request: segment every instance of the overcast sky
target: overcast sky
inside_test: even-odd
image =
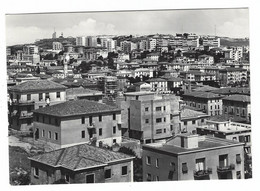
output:
[[[214,35],[216,25],[216,34],[220,36],[235,37],[249,37],[249,13],[248,9],[216,9],[200,10],[195,10],[146,11],[130,12],[107,12],[85,13],[68,13],[44,14],[6,15],[6,41],[7,45],[11,45],[25,43],[33,43],[36,39],[51,38],[55,28],[58,37],[63,31],[64,37],[73,36],[73,37],[87,35],[103,35],[140,34],[153,34],[157,33],[170,34],[180,33],[182,32],[195,33],[201,35],[205,34]]]

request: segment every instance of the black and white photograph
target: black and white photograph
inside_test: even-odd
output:
[[[8,176],[8,187],[18,187],[27,188],[42,185],[76,185],[86,189],[95,189],[95,185],[101,183],[121,183],[121,190],[125,185],[141,185],[144,190],[146,185],[157,184],[158,190],[165,182],[168,186],[177,184],[181,187],[188,182],[201,182],[200,186],[210,182],[225,183],[242,185],[251,184],[256,171],[254,158],[256,154],[257,146],[252,137],[257,135],[257,125],[254,117],[257,113],[257,107],[251,95],[258,97],[256,70],[257,59],[251,58],[258,53],[251,46],[253,40],[250,16],[252,8],[248,6],[206,6],[188,7],[168,6],[153,8],[114,9],[100,4],[94,9],[81,7],[77,10],[59,7],[58,11],[49,10],[17,9],[4,13],[5,29],[3,49],[3,83],[1,95],[1,117],[7,121],[3,125],[7,160]],[[100,188],[105,189],[107,184],[101,184]]]

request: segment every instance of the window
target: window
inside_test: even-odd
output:
[[[149,123],[149,119],[145,119],[145,123]]]
[[[45,137],[45,130],[42,130],[42,137]]]
[[[156,176],[156,177],[155,181],[159,181],[159,176]]]
[[[182,163],[182,171],[183,173],[187,173],[188,172],[187,163]]]
[[[241,163],[241,158],[240,154],[237,154],[236,157],[236,163],[239,164]]]
[[[201,119],[202,124],[204,121],[204,119]]]
[[[31,119],[27,119],[27,125],[31,125]]]
[[[27,94],[27,101],[30,101],[31,99],[31,94]]]
[[[164,106],[164,112],[166,110],[166,106]]]
[[[151,165],[151,157],[150,156],[146,156],[146,163],[147,165]]]
[[[90,174],[86,175],[86,183],[95,183],[95,175],[93,174]]]
[[[237,137],[233,137],[232,139],[233,141],[237,141]]]
[[[59,133],[55,132],[55,140],[58,140],[58,134]]]
[[[51,139],[51,131],[49,131],[48,134],[48,138]]]
[[[70,181],[70,176],[67,174],[65,174],[65,182],[69,183]]]
[[[159,159],[156,159],[156,164],[155,165],[158,169],[159,165]]]
[[[170,125],[170,130],[173,131],[173,125]]]
[[[156,129],[156,134],[161,134],[162,133],[162,129]]]
[[[116,126],[113,126],[113,134],[116,134]]]
[[[210,106],[211,111],[212,110],[212,106]]]
[[[85,117],[83,117],[85,116],[81,117],[81,124],[85,124]]]
[[[113,114],[113,120],[116,120],[116,114]]]
[[[113,139],[113,143],[116,143],[117,142],[116,139]]]
[[[236,174],[237,179],[241,179],[241,171],[237,171]]]
[[[111,178],[111,169],[106,169],[105,172],[105,179],[107,179]]]
[[[166,133],[166,128],[164,128],[164,133]]]
[[[162,118],[156,118],[156,123],[161,123],[162,122]]]
[[[147,107],[146,106],[145,111],[149,111],[149,108]]]
[[[89,123],[91,126],[93,122],[92,117],[93,116],[89,116]]]
[[[34,177],[38,178],[39,176],[39,170],[36,166],[34,169]]]
[[[56,92],[56,98],[60,98],[60,92]]]
[[[219,166],[222,167],[226,167],[228,164],[228,155],[226,154],[224,155],[219,155]]]
[[[102,128],[99,128],[99,136],[102,136]]]
[[[46,93],[45,95],[45,99],[49,99],[49,93]]]
[[[161,111],[161,107],[156,107],[156,111]]]
[[[187,125],[187,121],[184,121],[184,125]]]
[[[85,138],[85,131],[81,131],[81,137],[84,138]]]
[[[151,174],[148,173],[147,176],[147,181],[151,181]]]
[[[174,171],[175,171],[175,163],[174,162],[170,162],[171,169]]]
[[[56,117],[55,119],[55,125],[58,126],[59,126],[59,121]]]
[[[127,175],[127,166],[122,166],[122,173],[120,174],[124,175]]]
[[[31,106],[29,106],[28,105],[27,110],[28,113],[31,112]]]
[[[166,117],[164,117],[164,122],[166,122]]]
[[[102,115],[99,115],[99,122],[102,122]]]
[[[201,159],[196,159],[196,171],[200,171],[205,170],[205,158],[199,158]]]
[[[42,101],[43,97],[43,94],[41,93],[39,93],[39,101]]]
[[[196,121],[194,120],[193,119],[192,124],[195,124]]]

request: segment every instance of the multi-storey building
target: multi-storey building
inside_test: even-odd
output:
[[[133,157],[119,152],[115,152],[110,150],[93,146],[86,144],[78,145],[57,150],[49,152],[34,156],[29,158],[30,162],[31,170],[31,184],[35,185],[40,184],[64,184],[87,183],[98,183],[121,182],[133,182]]]
[[[86,46],[86,37],[82,36],[78,37],[76,37],[76,46]]]
[[[143,165],[143,181],[168,181],[191,180],[229,179],[244,179],[244,148],[243,150],[244,143],[241,143],[219,138],[203,136],[199,136],[195,134],[185,134],[180,134],[166,141],[166,143],[154,143],[142,146],[143,151],[142,155]]]
[[[212,48],[220,47],[220,38],[211,36],[206,36],[208,37],[202,37],[202,45],[205,47],[214,47]]]
[[[11,128],[18,130],[22,130],[26,131],[32,128],[33,122],[33,110],[41,107],[45,107],[47,105],[52,105],[66,101],[66,93],[65,91],[66,87],[57,83],[47,80],[30,80],[32,81],[27,81],[15,86],[10,87],[8,91],[10,100],[9,103],[9,123]]]
[[[33,124],[34,139],[40,142],[45,142],[49,145],[54,148],[60,148],[81,143],[93,142],[97,145],[101,145],[106,144],[110,146],[114,143],[121,143],[121,110],[115,107],[93,101],[83,99],[79,100],[69,101],[59,104],[39,109],[34,111],[34,126]]]
[[[121,99],[117,98],[117,103],[122,109],[122,134],[125,135],[129,134],[129,137],[137,139],[144,143],[148,143],[167,138],[171,137],[175,130],[175,129],[179,128],[179,114],[178,107],[179,101],[178,97],[174,96],[170,96],[156,95],[152,92],[143,91],[139,92],[129,92],[124,94],[124,98]]]
[[[198,56],[198,61],[201,62],[206,63],[212,65],[210,64],[214,64],[214,57],[209,55],[204,55],[206,54]]]
[[[113,76],[106,76],[102,77],[102,78],[98,80],[98,86],[99,90],[103,92],[106,95],[113,95],[117,93],[118,89],[117,81],[117,77]]]
[[[52,45],[53,43],[53,48],[51,49],[56,50],[60,50],[60,52],[63,48],[62,43],[58,42],[53,42]]]
[[[243,119],[244,119],[245,122],[251,122],[251,105],[250,96],[246,95],[243,95],[235,94],[223,98],[222,100],[223,102],[223,114],[227,114],[231,117],[239,117]]]
[[[233,85],[237,83],[246,83],[247,79],[247,70],[245,69],[239,68],[235,68],[229,67],[231,68],[220,69],[219,71],[219,75],[220,85],[225,87],[228,86]]]
[[[121,51],[123,51],[125,53],[130,53],[132,50],[137,49],[137,44],[130,41],[121,41],[120,43]]]
[[[97,37],[91,36],[87,36],[86,39],[86,47],[97,47]]]
[[[222,115],[222,96],[209,92],[193,92],[189,93],[186,93],[181,96],[183,96],[183,100],[185,104],[197,110],[202,111],[208,115],[212,116],[215,115]]]
[[[146,81],[146,82],[150,84],[151,86],[151,91],[154,91],[159,93],[163,93],[168,91],[168,85],[166,80],[161,78],[153,78]]]
[[[232,59],[236,61],[238,61],[243,58],[243,47],[230,47],[232,48],[226,51],[225,52],[225,58]]]
[[[26,45],[28,46],[24,46],[23,49],[23,53],[26,54],[32,55],[33,54],[38,54],[39,52],[38,46],[34,45]]]
[[[152,51],[156,49],[156,42],[157,42],[155,38],[150,38],[149,41],[149,51]]]

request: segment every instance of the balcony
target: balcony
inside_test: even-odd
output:
[[[217,166],[217,172],[222,173],[229,172],[235,169],[235,165],[233,164],[231,164],[227,166]]]
[[[213,169],[209,168],[205,170],[194,170],[194,177],[198,179],[202,178],[207,177],[210,175],[208,174],[212,174],[212,170]]]

